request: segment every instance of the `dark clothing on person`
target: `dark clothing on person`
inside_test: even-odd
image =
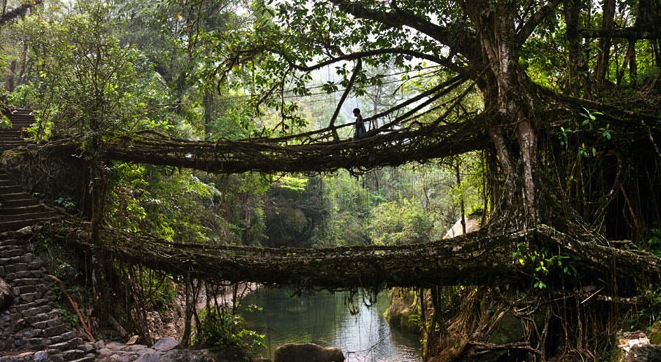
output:
[[[355,125],[354,138],[354,139],[358,139],[363,137],[367,133],[362,116],[359,115],[356,119]]]
[[[355,129],[353,139],[356,140],[365,136],[367,132],[366,129],[362,116],[360,114],[360,110],[356,108],[353,112],[355,117],[356,117],[355,124]]]

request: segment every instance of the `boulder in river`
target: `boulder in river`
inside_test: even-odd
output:
[[[343,362],[345,357],[340,349],[335,347],[324,347],[310,343],[302,343],[300,344],[293,343],[283,345],[277,348],[274,354],[274,362]]]

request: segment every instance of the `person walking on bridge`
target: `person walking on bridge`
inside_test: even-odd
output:
[[[353,113],[354,117],[356,117],[355,124],[355,129],[353,139],[356,140],[365,136],[367,132],[365,126],[363,119],[361,115],[361,112],[359,108],[354,108]]]

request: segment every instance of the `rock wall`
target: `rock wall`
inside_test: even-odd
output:
[[[8,283],[14,295],[14,303],[8,310],[0,313],[0,362],[11,361],[93,361],[93,356],[86,356],[86,351],[78,347],[82,345],[82,339],[61,320],[55,293],[56,287],[43,269],[43,263],[34,254],[30,239],[31,233],[28,228],[22,231],[0,233],[0,277]]]
[[[81,335],[71,326],[64,323],[61,318],[59,302],[55,292],[58,288],[44,268],[44,263],[34,253],[34,246],[31,241],[34,236],[30,226],[15,232],[0,233],[0,279],[5,280],[14,296],[13,303],[8,310],[0,312],[0,362],[118,362],[173,362],[177,361],[198,362],[233,362],[243,359],[235,356],[223,358],[222,351],[211,352],[205,349],[185,349],[174,339],[170,337],[161,338],[152,346],[111,341],[84,342]]]

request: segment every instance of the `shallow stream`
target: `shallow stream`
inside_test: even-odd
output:
[[[248,327],[266,336],[267,348],[261,352],[264,357],[273,358],[273,353],[278,346],[287,343],[311,342],[326,346],[334,346],[343,350],[347,362],[421,362],[419,337],[391,329],[382,314],[388,308],[389,298],[385,291],[378,299],[377,303],[369,308],[362,302],[354,303],[357,314],[352,315],[346,301],[348,293],[339,293],[319,292],[292,297],[292,291],[262,288],[244,298],[242,302],[243,307],[254,305],[257,309],[243,313]]]

